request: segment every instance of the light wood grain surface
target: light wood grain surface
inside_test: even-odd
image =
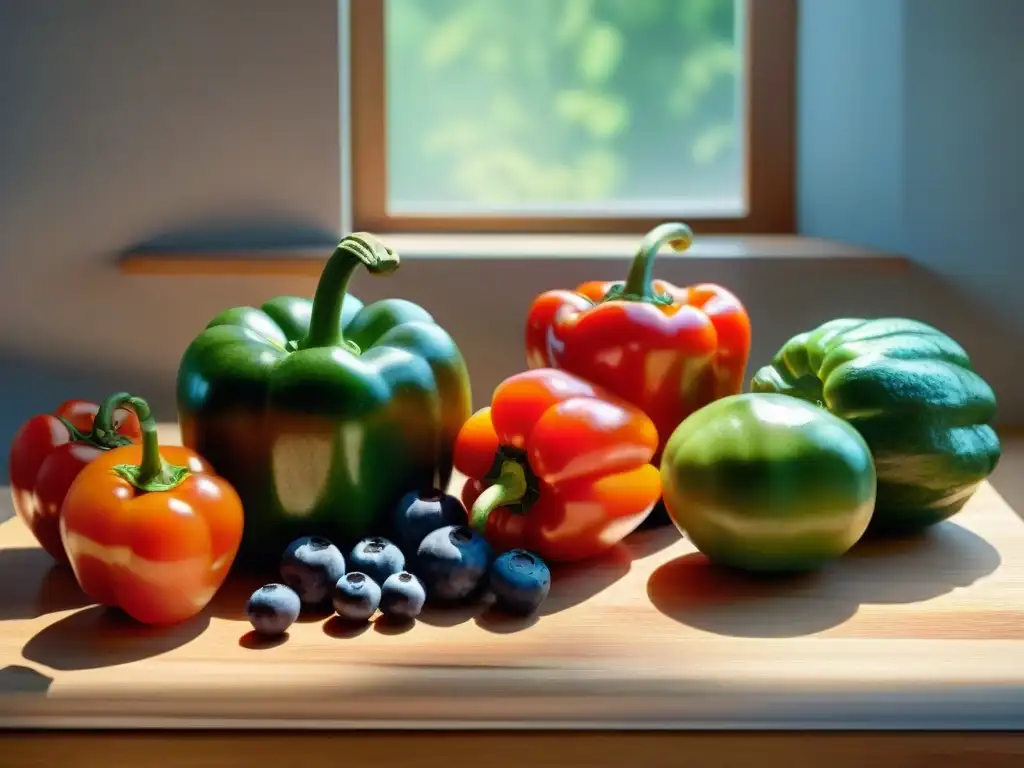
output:
[[[820,573],[794,578],[753,580],[715,570],[672,530],[644,532],[596,563],[556,570],[551,596],[534,621],[503,620],[486,609],[429,610],[405,632],[374,625],[353,632],[328,619],[299,620],[284,642],[267,647],[251,641],[243,614],[245,599],[258,583],[230,582],[202,617],[174,629],[148,630],[84,602],[70,572],[54,567],[16,518],[0,526],[0,727],[394,728],[785,728],[954,729],[977,730],[1020,729],[1024,716],[1024,524],[987,483],[957,518],[914,540],[864,544]]]

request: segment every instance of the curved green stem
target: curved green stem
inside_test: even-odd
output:
[[[92,428],[88,436],[83,437],[85,441],[101,449],[111,449],[131,444],[131,440],[125,436],[118,433],[114,421],[114,415],[119,408],[133,396],[123,391],[110,396],[101,404],[93,422]]]
[[[90,443],[94,444],[90,434],[83,433],[75,427],[71,421],[65,417],[61,416],[55,416],[65,427],[69,434],[70,442],[75,443]],[[106,446],[100,445],[96,445],[95,447],[102,449]]]
[[[141,398],[125,393],[120,393],[109,398],[102,404],[94,422],[103,425],[110,425],[116,409],[127,406],[136,414],[139,420],[142,434],[142,456],[139,464],[120,464],[112,469],[138,489],[144,492],[164,491],[172,489],[180,484],[190,473],[187,467],[172,465],[164,461],[160,453],[157,424],[148,403]]]
[[[648,301],[657,300],[651,284],[653,264],[660,248],[667,243],[677,252],[682,252],[689,248],[693,240],[692,230],[686,224],[675,222],[661,225],[650,231],[643,239],[634,259],[623,288],[614,298],[619,299]]]
[[[351,234],[342,239],[324,267],[313,298],[309,331],[297,346],[299,350],[317,347],[345,346],[358,355],[360,350],[352,343],[344,339],[339,320],[349,282],[358,267],[362,266],[373,275],[388,274],[399,266],[399,256],[370,234],[360,232]]]
[[[500,507],[514,504],[522,500],[528,490],[528,484],[523,467],[517,461],[505,461],[502,465],[500,474],[496,481],[482,492],[473,504],[470,516],[470,525],[480,533],[485,531],[488,518],[493,511]]]

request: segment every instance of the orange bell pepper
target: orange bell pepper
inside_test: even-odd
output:
[[[625,282],[590,281],[572,290],[552,290],[537,296],[529,312],[525,337],[529,368],[556,367],[591,381],[642,409],[655,422],[661,441],[653,462],[659,463],[662,449],[676,427],[690,414],[716,399],[742,392],[751,339],[749,316],[737,297],[720,286],[706,283],[680,288],[660,280],[652,280],[652,267],[658,251],[666,242],[679,252],[692,244],[693,234],[686,224],[668,223],[655,228],[644,238]]]
[[[119,402],[106,401],[104,407],[130,406],[141,422],[142,444],[115,448],[98,456],[79,473],[64,500],[60,520],[61,539],[78,583],[89,598],[102,605],[118,607],[139,622],[150,624],[172,624],[201,613],[224,582],[240,545],[243,526],[242,504],[232,485],[215,474],[206,461],[185,447],[158,445],[156,422],[145,400],[127,395]]]
[[[464,425],[455,443],[454,466],[469,478],[462,493],[472,524],[499,552],[518,548],[530,551],[551,562],[573,562],[600,555],[631,533],[647,516],[661,495],[660,471],[650,463],[659,441],[655,426],[639,409],[562,370],[535,369],[509,377],[496,388],[490,406],[477,411]]]

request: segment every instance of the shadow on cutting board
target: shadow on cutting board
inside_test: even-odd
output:
[[[997,550],[979,536],[948,520],[920,535],[902,540],[864,540],[844,557],[813,573],[778,576],[754,576],[716,566],[700,553],[690,553],[661,565],[648,580],[648,595],[654,607],[681,624],[725,636],[771,638],[797,637],[830,630],[849,620],[863,604],[906,604],[926,601],[970,585],[995,571],[1001,562]],[[963,631],[970,635],[971,627],[963,627]],[[907,636],[915,636],[911,628]]]
[[[69,566],[57,564],[45,551],[38,547],[16,547],[0,549],[0,573],[18,576],[0,581],[0,621],[34,619],[53,613],[77,609],[88,605],[90,601],[80,589]]]
[[[47,694],[53,682],[53,678],[43,674],[32,668],[20,665],[8,665],[0,670],[0,693],[9,694],[13,693],[20,694]]]
[[[61,671],[92,669],[131,663],[154,657],[183,646],[200,635],[209,624],[209,617],[204,613],[191,620],[169,627],[149,627],[140,624],[118,610],[92,606],[75,612],[40,630],[22,649],[24,659]]]

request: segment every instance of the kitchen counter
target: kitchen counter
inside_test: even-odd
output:
[[[1016,737],[993,732],[1024,729],[1024,522],[987,482],[958,517],[913,540],[861,543],[848,556],[813,575],[756,580],[717,570],[672,529],[641,532],[596,563],[555,570],[551,595],[535,619],[506,619],[483,607],[428,611],[409,629],[372,624],[355,631],[330,619],[298,620],[284,642],[260,643],[249,633],[243,606],[258,582],[230,580],[201,618],[170,629],[148,629],[85,602],[69,570],[54,567],[17,518],[0,523],[0,725],[7,729],[203,729],[208,759],[233,740],[267,759],[293,729],[479,730],[474,739],[499,739],[519,745],[488,761],[547,764],[524,749],[554,737],[535,732],[554,729],[584,732],[550,741],[565,753],[561,765],[620,764],[651,750],[644,765],[678,765],[664,739],[690,739],[687,755],[726,755],[730,749],[756,750],[760,764],[813,765],[825,753],[832,768],[930,755],[977,768],[1024,760],[1024,745]],[[91,735],[42,736],[25,733],[0,746],[0,755],[46,756],[65,767],[81,760]],[[118,748],[160,758],[183,748],[170,733],[125,737]],[[440,765],[450,740],[430,742],[419,765]],[[593,750],[606,730],[643,731]],[[871,730],[870,736],[793,735],[798,731]],[[746,730],[745,743],[698,732]],[[394,735],[352,734],[353,745]],[[527,738],[500,733],[510,728],[535,731]],[[178,439],[174,426],[163,427],[164,442]],[[842,749],[822,746],[823,740],[847,739]],[[590,747],[570,746],[588,735]],[[228,733],[256,728],[261,734]],[[443,738],[421,733],[409,739]]]

